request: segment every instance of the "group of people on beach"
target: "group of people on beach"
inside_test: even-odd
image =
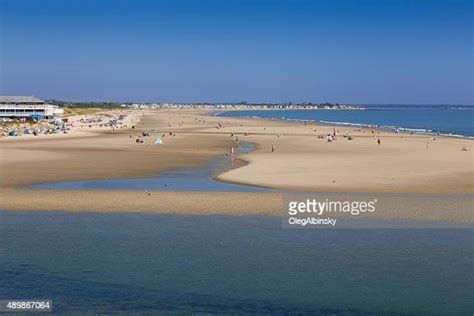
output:
[[[325,135],[318,135],[317,138],[320,139],[325,139],[329,143],[333,142],[339,138],[340,131],[334,126],[332,132]],[[380,131],[376,129],[363,129],[359,128],[354,131],[368,132],[372,133],[373,137],[379,147],[382,145],[382,141]],[[138,136],[135,140],[136,143],[145,143],[144,137],[150,137],[149,132],[143,132],[142,135]],[[234,159],[236,154],[235,146],[231,146],[228,151],[224,154]],[[240,135],[235,132],[231,132],[229,137],[234,138],[235,143],[238,143],[240,141],[239,136]],[[350,135],[348,130],[342,137],[348,140],[353,140],[353,136]],[[272,142],[269,149],[271,153],[276,152],[277,146]],[[219,130],[224,128],[224,125],[220,122],[213,126]],[[193,119],[200,123],[205,123],[205,119],[195,118]],[[173,136],[177,135],[173,132],[169,132],[168,134],[163,134],[162,137],[164,137],[167,135]],[[248,136],[251,134],[245,130],[240,136]],[[431,141],[426,141],[426,149],[429,149],[431,145]],[[461,149],[464,151],[469,151],[465,146]],[[312,126],[312,131],[316,133],[316,128]],[[179,123],[179,126],[183,126],[184,122],[183,121]],[[280,138],[281,134],[277,134],[276,137]],[[264,125],[263,130],[268,130]],[[242,123],[240,123],[240,127],[244,127]],[[306,122],[303,123],[307,126],[309,124]],[[167,126],[172,127],[171,123]],[[132,135],[129,136],[132,138]]]

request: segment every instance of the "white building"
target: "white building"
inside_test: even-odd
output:
[[[46,119],[59,118],[63,114],[63,110],[57,106],[50,104],[48,104],[44,101],[34,97],[26,96],[0,96],[0,118],[33,118],[37,119],[46,118]]]

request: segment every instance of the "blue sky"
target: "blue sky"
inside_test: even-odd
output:
[[[43,98],[82,101],[94,100],[178,102],[237,102],[243,100],[250,102],[308,102],[438,104],[473,104],[473,0],[411,0],[337,0],[315,1],[216,0],[100,1],[0,0],[1,35],[0,42],[0,95],[33,95]]]

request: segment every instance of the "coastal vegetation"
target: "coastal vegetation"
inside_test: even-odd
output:
[[[77,102],[56,100],[52,99],[53,100],[46,100],[47,102],[52,104],[57,105],[64,109],[64,116],[69,117],[67,116],[82,115],[89,115],[104,111],[109,110],[120,108],[123,103],[113,102]]]

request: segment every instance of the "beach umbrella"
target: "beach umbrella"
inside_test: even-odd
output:
[[[161,138],[156,138],[155,140],[155,144],[163,144],[163,140],[162,142]]]

